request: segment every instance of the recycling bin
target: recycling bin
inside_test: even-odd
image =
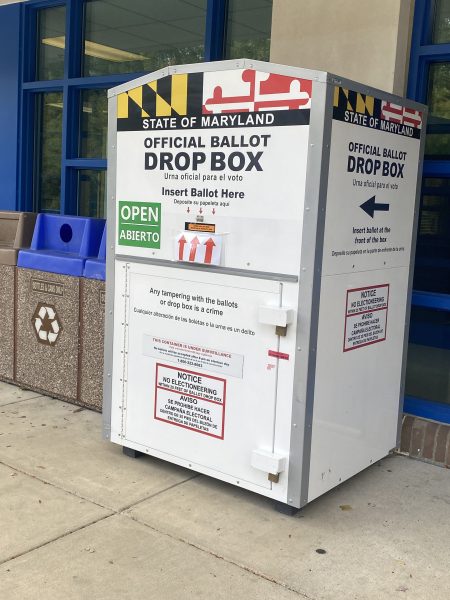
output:
[[[106,294],[104,436],[129,451],[152,455],[271,498],[285,510],[298,509],[387,455],[398,444],[403,392],[421,167],[426,129],[426,106],[329,73],[247,60],[197,65],[171,66],[109,90],[108,244]]]
[[[105,226],[99,250],[98,257],[86,260],[84,271],[84,277],[81,281],[80,320],[80,363],[79,404],[98,411],[102,410],[103,384],[103,368],[104,360],[103,356],[105,296],[105,271],[106,249],[106,226]]]
[[[77,403],[79,383],[79,357],[80,281],[87,257],[97,256],[105,220],[46,214],[40,214],[37,219],[30,248],[19,252],[18,261],[16,293],[16,381],[23,386],[62,399]]]
[[[0,330],[2,334],[0,338],[0,379],[10,382],[14,381],[14,342],[15,286],[17,257],[19,249],[29,247],[37,214],[20,212],[2,211],[0,215]]]

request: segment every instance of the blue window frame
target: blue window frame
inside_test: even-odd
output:
[[[22,28],[24,32],[22,54],[24,58],[22,76],[22,116],[20,160],[21,169],[18,188],[19,210],[37,210],[34,176],[35,168],[35,153],[34,126],[37,121],[36,95],[48,92],[62,92],[62,117],[63,123],[62,134],[60,211],[64,214],[78,214],[78,190],[81,171],[106,170],[106,158],[80,158],[78,152],[80,131],[80,92],[85,89],[107,89],[141,75],[135,72],[122,74],[82,77],[84,2],[79,0],[47,1],[28,2],[24,7]],[[64,54],[64,75],[62,79],[54,80],[37,80],[36,58],[37,52],[37,21],[39,10],[65,5],[66,9]],[[205,60],[213,60],[221,57],[223,45],[226,1],[222,0],[208,0],[205,42]]]
[[[408,97],[429,104],[430,111],[425,155],[413,299],[404,411],[411,414],[450,423],[450,398],[449,394],[450,370],[450,107],[446,103],[446,92],[450,90],[450,0],[416,0],[412,38],[408,87]]]
[[[86,6],[94,0],[31,0],[22,5],[22,65],[20,93],[20,109],[18,198],[17,209],[22,210],[38,210],[36,187],[36,146],[35,133],[40,116],[39,107],[44,103],[36,101],[48,92],[57,92],[62,95],[62,102],[58,102],[62,115],[60,203],[60,212],[64,214],[78,214],[78,193],[80,181],[96,182],[95,171],[104,171],[107,166],[106,157],[81,158],[79,153],[81,96],[83,90],[105,90],[140,76],[143,72],[121,73],[83,77],[84,33]],[[45,39],[60,50],[44,49],[43,55],[55,56],[64,52],[64,69],[61,79],[38,79],[37,57],[41,47],[37,22],[42,10],[65,6],[65,30],[63,38],[60,29]],[[227,20],[229,0],[204,0],[206,9],[204,27],[204,61],[227,59]],[[249,10],[258,9],[259,16],[254,25],[255,41],[270,37],[270,18],[273,0],[243,0],[237,10],[233,8],[232,25],[228,34],[238,41],[249,38],[249,29],[244,21],[248,19]],[[183,0],[174,0],[187,11],[203,10],[201,0],[190,2]],[[121,10],[128,9],[127,2],[123,5],[107,0],[113,9]],[[104,8],[105,2],[99,2],[99,9]],[[54,14],[61,15],[63,10],[55,10]],[[188,36],[187,28],[179,30]],[[145,9],[150,11],[153,7],[149,4]],[[91,206],[88,200],[83,206]],[[158,0],[162,7],[166,3]],[[60,74],[57,68],[54,72]]]

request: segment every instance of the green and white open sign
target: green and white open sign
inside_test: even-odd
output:
[[[118,238],[118,244],[126,246],[134,246],[160,249],[161,227],[161,203],[135,202],[119,201]]]

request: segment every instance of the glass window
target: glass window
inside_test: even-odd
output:
[[[106,170],[83,169],[78,171],[78,215],[91,217],[104,218],[106,205],[105,203],[106,197]]]
[[[65,34],[65,27],[66,11],[65,6],[60,6],[49,8],[38,10],[38,27],[37,80],[63,79],[64,74]]]
[[[426,138],[425,149],[425,153],[427,158],[450,158],[450,133],[436,133],[432,132],[429,126]]]
[[[432,63],[429,70],[428,91],[428,99],[429,111],[427,132],[426,147],[425,151],[427,156],[438,156],[439,158],[450,157],[450,62],[445,62],[441,63]]]
[[[413,307],[411,317],[410,342],[408,352],[405,392],[409,395],[442,403],[450,403],[450,313],[445,311],[439,311],[425,308]]]
[[[225,57],[230,59],[237,58],[252,58],[258,60],[269,61],[272,12],[272,0],[229,0],[226,39]]]
[[[414,289],[444,293],[450,293],[450,179],[436,178],[424,178],[422,193],[422,203],[419,224],[415,270]]]
[[[60,208],[61,174],[63,96],[62,92],[51,92],[49,93],[41,93],[36,95],[35,160],[35,209],[40,212],[59,212]]]
[[[80,138],[80,156],[83,158],[106,158],[107,126],[107,91],[103,89],[101,90],[83,90],[81,93],[81,115]]]
[[[129,0],[125,3],[121,0],[87,0],[85,8],[84,76],[92,76],[106,74],[151,71],[172,64],[199,62],[204,59],[204,43],[207,0]]]
[[[432,43],[437,44],[450,42],[450,0],[436,0],[432,37]]]

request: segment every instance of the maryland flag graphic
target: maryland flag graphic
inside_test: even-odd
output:
[[[225,126],[223,121],[203,119],[205,115],[211,115],[233,113],[274,113],[270,125],[308,124],[311,104],[312,81],[298,78],[246,69],[228,71],[197,73],[178,73],[155,80],[117,95],[117,131],[132,131],[155,128],[153,124],[145,121],[149,119],[171,119],[170,128],[187,128],[187,123],[183,121],[183,117],[197,117],[191,121],[198,127],[208,127]],[[248,119],[245,125],[258,126],[257,120]],[[167,127],[164,122],[157,125],[159,129]],[[235,120],[227,126],[238,125]]]
[[[203,73],[194,73],[190,74],[176,74],[153,81],[118,95],[117,116],[118,131],[142,129],[142,119],[146,118],[182,116],[202,113]]]
[[[355,91],[336,86],[334,89],[334,97],[333,106],[343,111],[347,110],[370,116],[374,115],[375,98]]]
[[[333,107],[333,119],[361,126],[419,139],[421,134],[422,124],[422,111],[408,107],[341,87],[337,86],[334,88]]]

